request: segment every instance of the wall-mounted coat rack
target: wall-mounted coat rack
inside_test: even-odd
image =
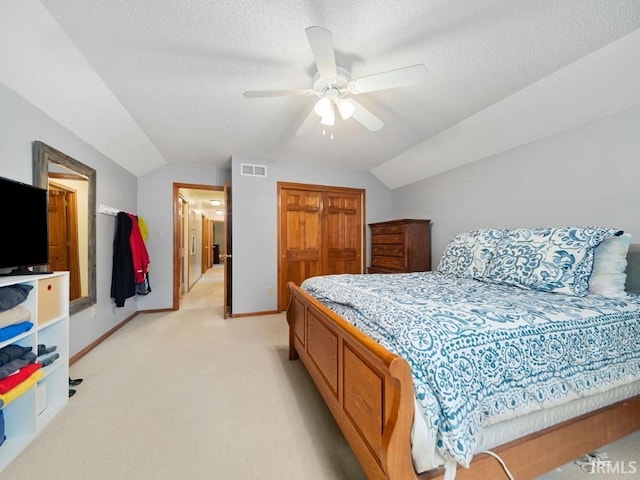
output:
[[[98,210],[99,213],[102,213],[107,215],[116,216],[119,212],[123,211],[123,210],[113,207],[108,206],[103,204],[100,204]]]

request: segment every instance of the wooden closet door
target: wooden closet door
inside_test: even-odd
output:
[[[298,284],[309,277],[321,274],[322,270],[322,261],[321,248],[322,244],[321,229],[322,192],[290,189],[283,189],[280,193],[280,228],[279,297],[279,309],[285,309],[288,296],[287,283],[292,281]]]
[[[362,273],[362,235],[363,221],[361,204],[363,195],[329,191],[324,193],[324,214],[323,243],[326,253],[324,257],[323,274]]]
[[[278,310],[287,309],[288,296],[287,283],[291,281],[299,285],[307,278],[318,275],[346,273],[363,273],[363,260],[364,190],[313,185],[278,183],[279,213]]]

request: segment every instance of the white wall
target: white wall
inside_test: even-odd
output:
[[[189,289],[191,289],[200,278],[202,274],[202,213],[200,210],[190,210],[193,214],[193,218],[189,216],[189,248],[188,252],[189,266]]]
[[[132,211],[136,210],[137,194],[137,178],[80,139],[40,110],[0,83],[0,175],[32,185],[32,141],[40,140],[96,170],[97,189],[97,204],[105,204]],[[127,300],[124,307],[116,309],[110,296],[113,242],[115,231],[115,217],[98,214],[96,224],[97,313],[94,319],[91,307],[70,317],[70,355],[77,353],[137,310],[135,298]]]
[[[366,223],[391,219],[391,193],[371,172],[320,167],[297,166],[268,160],[233,157],[232,162],[232,233],[233,237],[232,260],[232,310],[234,314],[268,311],[274,311],[277,307],[277,182],[291,182],[366,189]],[[240,175],[240,163],[267,165],[267,178]],[[272,288],[273,294],[268,294],[268,288]],[[367,258],[371,249],[367,245]]]
[[[212,167],[168,164],[138,178],[138,214],[143,216],[148,225],[149,235],[146,245],[150,258],[150,266],[149,275],[152,292],[148,296],[138,298],[139,310],[147,310],[172,308],[173,298],[173,183],[182,183],[202,185],[222,186],[226,180],[230,184],[230,171]]]
[[[224,244],[224,222],[215,221],[213,222],[214,228],[214,238],[213,243],[219,245],[219,254],[222,255],[226,253],[224,249],[225,245]]]
[[[633,235],[632,241],[640,244],[640,107],[635,107],[589,123],[398,189],[392,191],[394,215],[398,217],[426,217],[433,221],[432,238],[433,242],[432,263],[436,268],[447,242],[453,235],[476,228],[493,227],[525,227],[571,225],[599,225],[620,228]]]

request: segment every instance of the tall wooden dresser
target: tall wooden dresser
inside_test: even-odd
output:
[[[367,273],[397,273],[421,271],[427,271],[431,269],[431,259],[430,220],[404,219],[369,224],[371,235],[371,263]]]

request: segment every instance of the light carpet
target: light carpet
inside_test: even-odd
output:
[[[365,477],[301,363],[288,361],[288,335],[284,314],[222,319],[221,267],[209,270],[182,300],[179,312],[140,314],[71,367],[71,377],[84,379],[67,406],[0,475],[1,480],[166,480],[185,478],[200,480],[217,479],[240,480],[256,479],[361,480]],[[573,464],[543,476],[540,480],[632,479],[640,476],[588,475]],[[639,456],[640,435],[636,434],[604,449],[611,457],[632,461]]]

